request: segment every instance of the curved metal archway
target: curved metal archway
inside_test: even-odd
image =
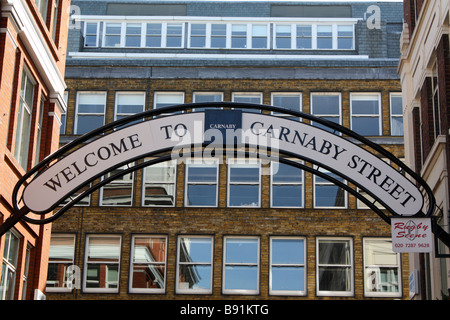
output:
[[[426,199],[427,209],[413,215],[419,217],[431,217],[436,209],[435,199],[431,190],[424,180],[402,162],[389,152],[377,144],[362,136],[336,123],[305,113],[272,106],[255,104],[218,102],[216,103],[198,103],[177,105],[160,109],[156,109],[133,115],[108,124],[92,131],[74,140],[47,157],[23,176],[15,186],[12,197],[15,213],[0,226],[0,236],[20,220],[33,224],[46,224],[55,220],[83,198],[108,183],[126,174],[140,169],[144,167],[171,159],[173,155],[167,154],[173,148],[164,148],[144,154],[137,158],[131,158],[92,177],[76,188],[72,193],[89,186],[86,190],[74,197],[71,194],[67,197],[58,201],[45,212],[33,212],[25,205],[21,205],[24,188],[54,164],[63,159],[83,145],[89,144],[99,138],[121,129],[138,121],[147,121],[170,114],[184,112],[199,108],[204,108],[220,110],[225,109],[249,109],[270,112],[308,120],[322,125],[332,130],[334,134],[339,134],[342,139],[352,139],[357,143],[368,147],[378,154],[378,157],[387,158],[393,163],[418,186]],[[339,169],[324,165],[314,159],[302,157],[287,150],[278,150],[280,155],[279,162],[291,165],[312,173],[330,181],[352,194],[363,202],[386,222],[390,224],[390,216],[385,214],[385,210],[393,216],[397,216],[383,200],[375,195],[363,185],[357,183],[343,174]],[[359,192],[348,185],[310,166],[290,160],[296,158],[306,161],[331,172],[343,178],[359,188],[375,200],[371,201]],[[99,181],[95,185],[91,184],[105,174],[119,167],[150,157],[154,159],[130,166],[121,172]],[[444,243],[450,247],[450,236],[439,227],[435,225],[435,232]],[[27,216],[30,212],[40,215],[38,219]],[[382,211],[376,205],[377,201],[387,209]],[[195,156],[200,152],[191,150],[188,156]],[[59,206],[68,199],[70,200],[63,207]],[[268,156],[262,153],[257,155],[262,158]],[[206,147],[208,143],[203,143],[201,147]],[[248,156],[248,152],[243,153]],[[45,216],[50,213],[50,217]]]

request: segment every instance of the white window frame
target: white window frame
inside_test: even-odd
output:
[[[219,169],[220,165],[219,164],[218,159],[203,159],[205,158],[198,159],[192,158],[194,159],[188,159],[185,163],[185,171],[186,169],[185,178],[185,207],[218,207],[219,183]],[[189,185],[215,185],[216,188],[215,193],[215,205],[203,205],[189,204],[188,197]],[[210,167],[214,166],[216,170],[216,180],[213,182],[207,181],[209,182],[195,182],[189,181],[189,170],[191,166],[197,166]]]
[[[364,274],[364,297],[383,297],[400,298],[402,295],[402,280],[401,255],[398,253],[391,252],[396,255],[396,261],[397,261],[395,265],[383,265],[384,267],[395,268],[397,269],[397,277],[398,282],[397,284],[398,288],[398,292],[372,292],[368,291],[369,282],[373,280],[378,281],[378,285],[382,285],[381,280],[379,277],[379,270],[380,268],[377,264],[373,265],[368,265],[366,257],[366,254],[368,250],[368,241],[377,241],[392,242],[392,238],[372,238],[368,237],[363,239],[363,252]],[[368,278],[367,272],[370,272],[371,270],[377,272],[375,279]]]
[[[86,235],[85,246],[85,256],[83,266],[84,273],[83,276],[83,283],[82,287],[84,292],[89,293],[87,292],[106,293],[118,293],[120,288],[121,257],[122,245],[122,235],[100,234],[90,234]],[[111,264],[118,265],[118,273],[117,288],[89,288],[86,286],[88,273],[88,264]],[[119,254],[117,260],[119,261],[110,261],[92,262],[88,262],[88,255],[90,246],[89,245],[90,238],[95,238],[93,237],[108,238],[119,238]]]
[[[242,207],[249,208],[257,208],[261,207],[261,188],[262,190],[261,181],[261,162],[257,159],[250,159],[252,160],[244,159],[229,159],[227,166],[227,207],[242,208]],[[254,205],[249,205],[233,206],[230,204],[231,196],[230,189],[231,185],[258,185],[258,204],[253,206]],[[231,168],[234,166],[248,166],[252,167],[256,166],[259,172],[258,177],[258,182],[240,182],[242,181],[235,182],[231,182],[230,177],[231,179]]]
[[[61,234],[57,233],[51,235],[51,241],[55,238],[72,238],[73,242],[72,253],[72,260],[70,261],[60,261],[56,260],[54,261],[50,261],[50,255],[48,264],[63,264],[74,265],[75,250],[76,238],[75,234]],[[46,286],[46,291],[49,292],[70,292],[73,290],[67,287],[67,283],[65,283],[63,287],[59,286],[60,287],[52,287]],[[64,282],[68,281],[67,276],[69,276],[69,274],[67,274],[67,269],[65,269],[64,272],[65,276],[64,277]],[[49,282],[47,278],[47,280],[47,285]]]
[[[337,26],[336,24],[324,22],[325,23],[317,24],[316,27],[316,45],[315,49],[318,50],[336,50],[337,48]],[[331,38],[331,47],[329,48],[319,48],[318,44],[319,40],[319,38]],[[331,36],[321,37],[319,37],[319,28],[322,27],[330,27],[331,29]]]
[[[199,21],[200,22],[190,22],[188,25],[188,41],[187,46],[188,48],[197,49],[202,49],[209,48],[210,46],[211,28],[211,24]],[[205,31],[204,35],[193,35],[192,32],[192,25],[204,25],[205,27]],[[192,43],[192,39],[196,38],[200,38],[201,37],[205,38],[204,39],[204,45],[202,46],[193,46]]]
[[[166,162],[168,167],[169,167],[173,166],[174,170],[173,171],[174,174],[172,182],[162,181],[155,181],[147,182],[146,179],[146,171],[149,166],[143,168],[142,175],[143,173],[142,180],[142,187],[141,206],[146,207],[175,207],[176,203],[176,197],[177,175],[177,161],[175,160],[168,160],[170,161],[162,162],[154,165],[157,166],[165,166]],[[160,184],[168,185],[172,185],[173,187],[173,201],[172,205],[157,205],[145,204],[145,192],[146,186],[147,184],[152,185],[162,185]]]
[[[302,171],[302,181],[300,182],[294,181],[296,182],[274,182],[274,173],[273,171],[275,167],[274,162],[271,162],[270,165],[271,174],[270,175],[270,186],[271,194],[270,199],[271,207],[274,208],[304,208],[305,197],[304,186],[305,173],[302,169],[295,167],[297,169]],[[278,206],[274,205],[274,191],[273,189],[274,185],[285,186],[300,186],[301,188],[301,197],[302,197],[300,206]],[[284,164],[287,165],[289,164]]]
[[[139,235],[132,235],[131,244],[130,264],[129,275],[129,292],[132,293],[162,294],[166,293],[167,281],[167,263],[168,241],[168,235],[157,235],[153,234],[145,235]],[[162,288],[133,288],[134,264],[138,265],[143,264],[147,264],[149,268],[152,266],[164,266],[164,271]],[[150,239],[154,238],[159,239],[164,239],[165,243],[164,254],[164,262],[154,261],[150,262],[144,261],[134,261],[135,255],[135,248],[136,250],[135,241],[137,238],[141,238]]]
[[[16,135],[14,145],[14,156],[23,169],[27,170],[28,161],[32,155],[30,152],[30,144],[33,127],[33,110],[35,101],[35,97],[37,93],[37,83],[27,68],[25,66],[22,71],[22,75],[20,87],[18,113],[17,111],[16,130]],[[32,85],[31,101],[27,101],[26,93],[28,89],[28,85]],[[26,122],[25,113],[29,119]]]
[[[292,296],[306,296],[307,290],[307,262],[306,253],[307,249],[305,237],[281,236],[270,236],[270,249],[269,272],[269,295]],[[288,267],[303,268],[303,282],[304,286],[303,290],[277,290],[273,289],[273,267],[280,267],[278,268]],[[274,251],[273,246],[273,240],[297,240],[303,242],[303,263],[273,263],[273,255]]]
[[[355,25],[353,24],[338,24],[336,28],[337,28],[337,36],[336,34],[337,42],[336,46],[337,45],[336,49],[339,50],[354,50],[355,48]],[[339,48],[339,39],[341,38],[345,39],[351,37],[345,36],[339,36],[339,27],[351,27],[352,29],[352,37],[351,35],[352,40],[352,44],[351,48]]]
[[[141,22],[126,22],[124,28],[125,28],[124,35],[125,38],[123,44],[124,42],[124,46],[128,48],[139,48],[143,47],[143,42],[144,26],[147,27]],[[140,27],[140,33],[138,34],[129,34],[127,33],[128,25],[139,25]],[[128,46],[126,45],[128,36],[129,37],[139,37],[139,45],[137,46]]]
[[[104,21],[103,24],[103,31],[102,46],[105,48],[117,48],[124,47],[125,41],[125,27],[126,23],[125,22],[117,21]],[[106,33],[107,25],[110,24],[120,25],[120,33],[118,34],[108,34]],[[118,45],[112,46],[106,45],[106,37],[109,36],[119,36],[119,41]]]
[[[181,98],[179,103],[178,101],[170,105],[175,105],[184,103],[185,97],[185,92],[175,91],[157,91],[155,92],[154,93],[154,98],[153,109],[159,109],[158,105],[157,107],[158,102],[158,98],[159,99],[163,97],[167,97],[172,96],[172,97],[174,101],[180,98]]]
[[[137,113],[120,113],[118,112],[118,108],[119,96],[125,96],[130,95],[128,96],[135,95],[140,95],[143,97],[142,104],[142,110],[139,111],[139,113],[144,111],[145,107],[146,100],[146,96],[145,92],[139,91],[117,91],[115,95],[114,117],[114,120],[118,120],[118,117],[123,117],[130,116],[135,114]]]
[[[2,250],[3,250],[2,267],[2,271],[1,275],[5,276],[1,280],[3,285],[0,289],[0,300],[13,300],[15,293],[15,287],[16,282],[19,278],[16,272],[20,270],[19,254],[21,250],[21,240],[22,236],[14,229],[12,229],[5,233],[5,241]],[[11,246],[12,237],[14,237],[17,245],[15,248]],[[12,249],[16,249],[14,250],[12,259],[9,259],[10,253]],[[8,298],[6,295],[8,287],[12,289],[9,294]],[[8,274],[14,274],[11,278],[8,277]],[[8,252],[5,251],[4,248],[8,248]],[[10,242],[6,245],[6,241]],[[11,280],[12,283],[8,283]]]
[[[248,39],[249,37],[249,44],[251,49],[258,49],[262,50],[269,49],[270,47],[270,31],[269,24],[263,23],[252,23],[254,24],[249,24],[250,33]],[[266,40],[266,46],[264,47],[259,48],[257,47],[253,47],[253,38],[265,38]],[[265,36],[255,35],[254,32],[254,27],[265,27]]]
[[[162,47],[169,48],[183,48],[185,47],[184,43],[185,33],[185,23],[179,22],[166,22],[168,23],[164,23],[164,29],[165,33],[164,40],[164,46]],[[168,31],[169,25],[180,25],[181,27],[181,32],[180,36],[181,36],[180,42],[180,46],[168,46],[167,43],[169,38],[172,37],[172,36],[168,34]]]
[[[246,98],[252,98],[256,97],[259,98],[259,102],[256,102],[256,104],[262,104],[263,102],[263,93],[261,92],[232,92],[232,102],[236,102],[236,99],[241,97]],[[254,109],[244,109],[240,109],[244,111],[244,112],[257,113],[262,113],[262,110]]]
[[[100,22],[96,21],[85,21],[84,24],[84,28],[83,32],[84,38],[84,44],[83,42],[84,47],[90,48],[94,48],[99,47],[99,36]],[[88,46],[86,43],[86,38],[88,35],[92,36],[95,34],[88,34],[87,31],[87,25],[89,24],[96,24],[95,43],[95,45],[93,46]]]
[[[353,239],[349,237],[317,237],[316,240],[316,296],[333,296],[348,297],[354,295],[354,286],[355,288],[354,279],[354,256]],[[320,282],[320,270],[319,272],[321,266],[328,266],[346,268],[350,268],[349,274],[350,276],[350,291],[328,291],[320,290],[319,286]],[[344,241],[348,241],[349,245],[350,254],[349,259],[350,264],[320,264],[319,261],[320,254],[319,249],[319,244],[321,240],[330,241],[338,241],[336,242]]]
[[[230,28],[226,28],[230,31],[230,39],[229,44],[230,44],[229,48],[234,49],[246,49],[250,48],[249,43],[249,24],[245,23],[241,23],[236,21],[237,22],[231,23]],[[241,35],[233,35],[233,27],[239,27],[237,26],[245,28],[245,36]],[[239,47],[233,46],[233,39],[243,39],[241,38],[245,38],[245,46],[243,47]]]
[[[99,205],[101,206],[118,207],[129,207],[133,206],[134,200],[134,190],[135,186],[134,179],[134,172],[130,172],[118,178],[109,182],[101,187],[99,194]],[[130,198],[130,204],[112,204],[104,203],[105,200],[103,196],[104,196],[104,192],[105,186],[108,190],[108,186],[114,189],[114,186],[120,184],[124,182],[127,183],[129,180],[131,185]],[[131,164],[128,166],[126,165],[118,168],[115,170],[121,169],[126,170],[129,166],[133,166],[135,164]],[[102,178],[106,178],[109,177],[109,173],[108,173]],[[126,179],[127,176],[130,176],[130,179]],[[111,173],[111,174],[115,172],[113,171],[109,172]]]
[[[177,237],[177,258],[176,273],[175,277],[176,287],[175,289],[177,294],[212,294],[213,288],[214,279],[213,275],[214,255],[214,240],[213,236],[205,235],[182,235]],[[180,257],[181,241],[183,238],[196,239],[209,239],[211,243],[210,252],[211,254],[209,263],[208,261],[201,262],[181,262]],[[180,287],[179,279],[180,267],[181,265],[192,266],[199,265],[206,266],[210,266],[210,278],[209,289],[203,288],[192,288],[192,289]]]
[[[81,134],[78,131],[79,116],[90,115],[94,115],[100,116],[100,114],[103,118],[102,126],[103,125],[105,124],[106,107],[107,95],[106,91],[78,91],[77,94],[76,108],[74,126],[74,134]],[[102,96],[104,97],[103,102],[103,112],[101,113],[80,113],[79,110],[79,106],[80,96],[85,94],[88,95],[97,95]]]
[[[310,95],[309,99],[311,107],[311,115],[312,115],[319,118],[327,118],[332,117],[339,118],[339,120],[338,124],[342,126],[342,94],[339,92],[311,92]],[[313,98],[315,96],[339,96],[339,107],[338,105],[339,114],[318,114],[314,113],[314,109]],[[341,132],[337,132],[335,133],[341,135]]]
[[[260,258],[261,250],[260,237],[246,236],[225,236],[223,239],[223,264],[222,287],[222,293],[225,294],[251,295],[258,295],[260,291],[260,263],[261,265]],[[248,239],[257,241],[257,254],[256,252],[257,259],[256,263],[230,263],[226,261],[227,253],[227,239],[241,239],[245,240]],[[226,282],[227,266],[256,266],[256,275],[257,287],[255,290],[241,289],[225,289]]]
[[[195,103],[199,102],[197,101],[197,97],[204,96],[218,96],[220,97],[219,101],[209,101],[212,103],[219,102],[223,102],[224,97],[224,93],[222,92],[209,92],[205,91],[203,92],[193,92],[193,102]],[[201,111],[205,109],[201,108],[194,108],[191,110],[196,111]],[[224,108],[219,108],[222,109]],[[202,100],[201,102],[203,102]]]
[[[317,50],[321,51],[332,50],[342,51],[349,50],[354,50],[355,46],[355,22],[351,21],[343,22],[345,21],[337,21],[322,19],[324,20],[318,21],[307,20],[301,23],[297,22],[284,22],[274,21],[273,24],[273,36],[272,34],[273,49],[282,50]],[[352,37],[353,41],[352,49],[342,49],[338,48],[338,30],[339,26],[353,26],[353,33]],[[311,26],[311,48],[297,48],[297,26]],[[288,26],[289,25],[291,30],[290,39],[291,46],[287,48],[281,48],[277,47],[277,26]],[[321,26],[331,26],[331,41],[332,45],[331,48],[318,48],[318,28]]]
[[[314,40],[315,36],[313,31],[314,27],[314,25],[313,24],[309,24],[303,23],[305,24],[296,24],[295,27],[295,46],[294,48],[298,50],[312,50],[313,48]],[[311,28],[311,35],[310,37],[306,37],[300,36],[297,28],[300,26],[307,26]],[[311,47],[307,48],[300,48],[298,45],[298,39],[300,38],[310,38],[311,40]]]
[[[353,131],[353,118],[362,117],[378,118],[378,126],[379,134],[374,136],[381,136],[383,135],[382,126],[382,104],[381,93],[379,92],[354,92],[350,93],[350,127]],[[373,95],[378,97],[378,114],[358,114],[353,112],[353,98],[356,97],[366,96],[370,96]]]
[[[208,48],[215,49],[222,49],[229,48],[230,41],[229,40],[229,31],[228,31],[230,28],[229,24],[225,23],[221,23],[218,21],[219,22],[209,24],[210,31],[210,35],[208,37],[207,41],[209,41],[209,45]],[[225,34],[214,34],[213,36],[213,25],[221,25],[225,26]],[[225,40],[225,45],[223,46],[212,46],[212,41],[213,37],[216,38],[221,38]]]
[[[317,175],[313,175],[313,208],[327,209],[344,209],[348,208],[348,192],[337,185],[330,181],[317,182],[316,179]],[[344,193],[344,202],[345,202],[343,206],[320,206],[316,204],[316,187],[319,186],[336,186],[336,187],[341,189]],[[314,165],[314,168],[319,171],[325,173],[333,173],[321,167],[318,167]],[[342,177],[343,183],[347,183],[346,179],[345,181]],[[321,179],[325,179],[326,180],[325,178],[320,177]]]
[[[259,98],[260,101],[257,103],[261,104],[263,101],[263,93],[261,92],[232,92],[232,102],[235,102],[236,98],[242,97],[246,98],[247,97],[255,97]]]
[[[296,30],[294,30],[294,24],[278,23],[274,23],[273,28],[273,48],[279,50],[290,50],[293,48],[295,48],[293,44],[294,40],[296,40]],[[277,39],[279,38],[289,38],[290,42],[290,47],[285,48],[277,46]],[[279,37],[277,31],[278,27],[284,27],[289,28],[290,32],[290,36],[288,37],[287,36],[283,37]]]
[[[144,23],[144,27],[145,26],[143,30],[144,35],[143,46],[145,48],[163,48],[163,41],[165,44],[165,42],[164,38],[165,34],[164,26],[162,22],[155,21],[151,21],[151,22]],[[149,35],[147,32],[147,29],[149,24],[151,24],[160,25],[161,29],[161,33],[159,34],[160,40],[160,45],[158,46],[147,46],[147,38],[150,36],[156,36],[156,34]]]
[[[392,136],[404,136],[404,130],[402,125],[402,134],[393,134],[393,125],[392,127],[393,119],[396,118],[402,118],[402,124],[403,122],[403,112],[400,114],[394,114],[393,109],[393,104],[392,99],[396,97],[398,98],[398,97],[402,98],[402,93],[400,92],[391,92],[390,95],[389,99],[390,103],[390,132]]]
[[[275,105],[274,100],[277,96],[282,97],[298,97],[299,99],[299,104],[297,112],[302,112],[303,106],[303,97],[302,92],[272,92],[271,95],[271,105],[276,107],[283,108],[284,108],[283,106]],[[281,117],[293,118],[297,119],[299,118],[294,117],[294,116],[277,112],[272,111],[271,114],[274,115]],[[286,110],[291,110],[286,108],[285,108]]]

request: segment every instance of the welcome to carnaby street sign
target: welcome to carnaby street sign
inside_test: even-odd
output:
[[[34,212],[48,212],[57,203],[65,198],[86,181],[132,159],[142,158],[148,153],[182,146],[204,144],[207,130],[232,130],[239,143],[245,143],[272,148],[277,147],[281,152],[285,151],[299,158],[313,160],[329,168],[337,168],[340,175],[369,191],[400,216],[412,216],[421,211],[423,204],[423,196],[416,186],[400,172],[376,156],[350,141],[332,133],[304,123],[275,116],[234,111],[218,111],[222,115],[219,122],[205,122],[209,111],[198,113],[190,113],[168,116],[139,123],[108,134],[84,146],[65,157],[44,171],[27,185],[23,193],[24,205]],[[221,135],[216,132],[208,134],[214,136],[215,140],[222,139],[229,145],[227,135]],[[234,122],[224,121],[230,117]]]
[[[429,216],[434,210],[434,197],[424,181],[386,150],[340,125],[306,114],[269,106],[248,104],[226,103],[203,103],[199,104],[188,104],[153,110],[111,123],[89,133],[70,143],[48,157],[29,172],[17,183],[13,196],[13,203],[20,216],[25,216],[29,212],[45,214],[50,212],[79,189],[118,167],[131,163],[149,156],[156,156],[161,153],[171,151],[174,157],[180,149],[200,146],[207,150],[209,146],[215,148],[222,147],[236,149],[240,146],[253,146],[260,150],[269,150],[307,161],[332,172],[338,175],[365,191],[385,207],[392,215],[403,217],[419,215]],[[361,146],[366,145],[402,168],[401,172]],[[329,131],[304,123],[305,119],[329,128]],[[298,120],[275,116],[274,113],[284,113]],[[207,107],[204,112],[178,112]],[[272,115],[260,113],[260,110],[272,111]],[[42,223],[47,219],[38,219],[34,223]],[[25,221],[33,222],[31,218],[24,217]],[[429,198],[424,202],[424,192]],[[19,196],[19,189],[24,191]],[[23,202],[21,207],[18,198]]]

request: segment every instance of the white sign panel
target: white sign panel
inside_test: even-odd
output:
[[[432,231],[431,218],[391,218],[392,240],[393,252],[432,252],[433,238]]]
[[[342,174],[368,190],[396,213],[402,216],[411,216],[421,211],[423,203],[423,196],[413,183],[383,160],[348,140],[332,133],[303,123],[282,118],[257,114],[244,114],[242,121],[242,131],[263,137],[269,136],[277,141],[280,149],[296,154],[300,157],[310,159],[319,163],[338,170]],[[276,144],[266,139],[272,146]],[[262,138],[259,143],[265,142]]]

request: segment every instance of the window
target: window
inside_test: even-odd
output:
[[[317,175],[314,175],[314,207],[319,208],[345,208],[347,205],[347,199],[346,192],[341,188],[330,181]],[[340,177],[336,174],[332,173],[327,170],[320,168],[314,167],[321,172],[325,173],[329,176],[339,181],[344,182],[344,179]]]
[[[147,28],[146,39],[146,47],[161,47],[162,45],[162,24],[160,23],[147,23],[146,28]]]
[[[289,237],[270,237],[270,286],[269,293],[273,295],[306,295],[306,290],[305,284],[306,282],[306,271],[305,238]]]
[[[264,49],[268,48],[268,43],[267,39],[268,29],[267,25],[252,25],[252,48],[264,48]]]
[[[318,25],[317,28],[317,49],[333,49],[333,37],[332,26],[330,25]]]
[[[256,207],[260,207],[260,163],[255,161],[246,163],[238,159],[234,162],[229,163],[228,168],[228,206],[231,207],[247,206]]]
[[[223,294],[246,294],[250,295],[259,293],[259,263],[260,242],[259,238],[253,237],[232,237],[228,236],[224,238],[224,260],[223,275]]]
[[[182,39],[183,25],[181,24],[167,24],[167,32],[166,43],[166,47],[182,47]]]
[[[1,278],[0,289],[0,300],[14,300],[15,288],[16,272],[18,265],[18,259],[20,240],[18,236],[12,231],[8,231],[5,235],[5,241],[3,251],[3,257]]]
[[[134,174],[132,172],[121,176],[108,183],[101,188],[101,196],[100,205],[105,206],[131,206],[133,201],[133,180]],[[126,170],[129,167],[125,166],[123,167],[117,168],[105,175],[105,178],[118,174],[122,171]]]
[[[317,269],[316,273],[317,285],[317,296],[352,296],[354,288],[353,281],[353,255],[352,240],[345,238],[340,239],[336,238],[318,238],[316,243],[317,261]]]
[[[364,258],[364,290],[365,296],[376,297],[401,297],[401,284],[400,255],[392,251],[392,239],[380,239],[382,238],[372,239],[367,238],[363,240]]]
[[[234,48],[247,48],[247,25],[234,24],[231,28],[231,47]]]
[[[381,124],[380,115],[381,111],[380,102],[381,104],[380,94],[376,93],[354,93],[350,94],[351,104],[351,129],[357,133],[363,136],[377,136],[381,135]]]
[[[297,25],[296,28],[296,48],[299,49],[311,49],[312,47],[312,26],[310,25]]]
[[[186,164],[186,195],[185,199],[186,201],[185,206],[217,206],[218,190],[218,169],[219,167],[217,161],[213,160],[199,160],[201,161],[188,160]]]
[[[141,47],[141,31],[142,27],[141,23],[127,23],[126,25],[125,46],[128,47]]]
[[[22,300],[26,300],[28,286],[29,278],[29,269],[30,259],[32,247],[29,245],[28,244],[26,250],[25,261],[24,272],[22,280]]]
[[[54,0],[53,5],[53,15],[52,34],[52,38],[55,43],[56,43],[57,34],[58,28],[58,18],[59,4],[59,0]]]
[[[271,207],[285,207],[296,208],[303,207],[303,170],[299,169],[299,168],[282,163],[272,162],[271,165]]]
[[[432,89],[432,95],[431,102],[433,110],[432,109],[433,120],[433,124],[432,129],[434,132],[434,137],[436,138],[441,133],[440,112],[439,92],[438,69],[438,62],[437,59],[433,66],[432,73],[432,83],[431,81]]]
[[[353,25],[338,25],[337,28],[337,43],[338,49],[347,49],[349,50],[354,48],[353,39],[354,39],[353,34],[354,33],[353,29]]]
[[[62,135],[66,134],[66,114],[65,112],[61,112],[61,122],[60,131],[60,135]],[[64,96],[64,100],[67,106],[68,102],[68,93],[69,92],[65,91]]]
[[[190,47],[195,48],[202,48],[206,47],[206,24],[190,24]]]
[[[213,241],[211,236],[180,236],[178,239],[177,254],[177,272],[176,293],[195,294],[207,294],[212,293],[212,271],[213,249]]]
[[[341,124],[341,97],[340,93],[311,93],[311,114],[317,117],[333,122],[337,124]],[[332,132],[335,131],[317,122],[312,122],[312,125],[327,131]]]
[[[166,284],[167,245],[167,236],[151,235],[136,235],[132,237],[131,268],[129,286],[130,292],[135,293],[165,293]]]
[[[121,237],[113,235],[88,235],[86,241],[86,248],[84,272],[83,290],[86,292],[109,292],[111,293],[118,292],[119,284],[120,255],[121,247]]]
[[[99,23],[97,22],[86,22],[84,26],[84,46],[87,47],[98,47],[98,33]]]
[[[144,177],[142,206],[175,206],[175,190],[176,168],[176,160],[171,161],[162,162],[144,168],[143,173]]]
[[[193,101],[194,103],[215,102],[222,102],[223,100],[223,93],[215,92],[195,92],[193,96]],[[209,108],[195,108],[194,111],[200,112],[205,110]]]
[[[71,193],[71,195],[62,202],[59,204],[62,206],[68,203],[70,201],[68,200],[74,199],[79,195],[91,187],[91,186],[89,183],[88,185],[77,190]],[[88,195],[81,199],[76,203],[73,205],[78,206],[89,206],[90,204],[90,200],[91,194],[88,194]]]
[[[226,41],[227,39],[227,25],[225,24],[212,24],[211,27],[211,48],[225,48],[227,45]]]
[[[373,204],[379,209],[385,209],[382,205],[366,192],[363,190],[359,188],[357,188],[357,190],[358,194],[362,196],[368,200]],[[363,201],[358,198],[357,199],[357,208],[360,209],[370,209],[370,207],[363,202]]]
[[[302,108],[302,98],[301,93],[272,93],[271,100],[272,98],[272,104],[273,106],[283,108],[292,111],[300,112]],[[295,117],[281,113],[271,113],[278,116],[283,116],[288,117],[292,119],[300,119],[297,117]]]
[[[84,134],[100,127],[104,125],[105,112],[106,98],[106,92],[78,92],[77,97],[77,107],[75,129],[75,134]]]
[[[396,136],[403,136],[404,132],[403,123],[403,114],[402,97],[401,93],[391,93],[390,97],[391,125],[391,135]]]
[[[154,108],[157,109],[167,107],[184,103],[184,93],[182,92],[157,92],[155,93],[154,104]]]
[[[104,42],[103,42],[105,47],[120,47],[121,45],[121,36],[122,24],[120,23],[105,23],[104,32]]]
[[[38,117],[39,117],[37,124],[36,143],[35,161],[35,165],[39,164],[40,156],[41,144],[43,128],[43,119],[45,104],[45,98],[41,96],[41,101],[39,109],[39,113]]]
[[[115,120],[119,120],[126,117],[143,112],[145,105],[145,92],[117,92],[116,95],[115,118]]]
[[[257,104],[261,104],[262,102],[262,93],[232,93],[232,100],[233,102],[244,103]],[[244,109],[240,109],[244,112],[249,112],[258,113],[262,112],[257,109],[243,108]]]
[[[276,32],[275,33],[275,47],[278,49],[290,49],[291,47],[291,25],[276,25],[275,28]]]
[[[22,167],[22,168],[27,169],[28,156],[32,121],[32,117],[34,97],[35,82],[34,81],[25,69],[22,73],[19,107],[17,121],[17,125],[15,141],[14,156]]]
[[[71,291],[67,286],[68,282],[68,278],[71,274],[68,273],[68,267],[74,265],[75,241],[75,236],[66,234],[52,234],[51,238],[49,256],[48,271],[46,289],[48,292],[63,291]]]

